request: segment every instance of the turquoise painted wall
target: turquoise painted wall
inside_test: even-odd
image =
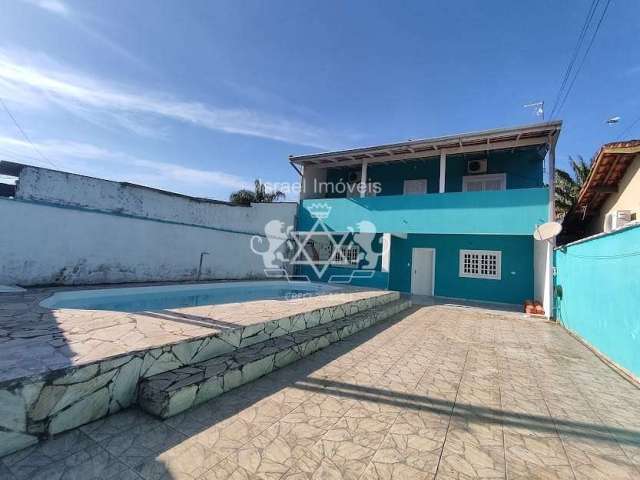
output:
[[[487,158],[487,174],[506,173],[507,183],[507,189],[535,188],[543,186],[543,173],[545,149],[529,148],[512,153],[508,151],[491,151],[488,156],[476,156],[472,158]],[[466,175],[467,161],[473,157],[460,155],[447,157],[447,164],[445,186],[445,192],[462,192],[462,177]]]
[[[613,233],[555,250],[556,286],[562,288],[562,297],[556,295],[556,319],[618,364],[640,377],[640,225]]]
[[[368,177],[371,182],[380,182],[382,189],[380,195],[403,195],[404,180],[421,179],[427,179],[427,193],[438,193],[439,189],[439,158],[430,158],[406,163],[399,163],[383,165],[371,165],[368,169]]]
[[[382,261],[381,256],[382,246],[381,239],[382,235],[378,234],[373,237],[372,248],[374,253],[378,254],[375,267],[372,269],[373,273],[371,278],[355,278],[349,282],[352,285],[386,289],[388,286],[389,273],[381,271]],[[322,276],[318,276],[312,267],[304,265],[297,266],[296,274],[301,275],[307,275],[310,280],[328,282],[331,276],[348,276],[355,270],[363,268],[363,266],[368,264],[369,259],[365,257],[359,264],[357,268],[354,266],[329,266]],[[345,235],[335,235],[334,237],[338,243],[342,238],[344,246],[349,244],[355,240],[351,234]],[[322,270],[321,264],[317,270]],[[367,272],[371,271],[368,268]]]
[[[357,223],[365,219],[374,223],[378,232],[391,232],[457,234],[532,235],[535,223],[544,223],[548,217],[548,188],[532,188],[500,191],[447,193],[428,195],[405,196],[401,195],[359,198],[310,199],[301,201],[298,218],[298,230],[305,231],[310,230],[315,222],[308,209],[314,204],[325,203],[332,208],[329,217],[325,220],[325,224],[331,231],[346,232],[349,228],[357,229]]]
[[[545,149],[531,147],[513,152],[509,150],[501,151],[491,151],[486,154],[476,155],[452,155],[447,157],[447,166],[445,192],[462,192],[462,177],[466,175],[467,160],[478,158],[487,158],[488,173],[507,173],[507,189],[530,188],[543,187],[543,172]],[[380,195],[401,195],[403,191],[403,180],[408,179],[428,179],[428,193],[437,193],[439,188],[439,156],[413,160],[404,163],[397,162],[390,164],[371,164],[368,168],[368,181],[373,182],[380,182],[382,189]],[[360,173],[361,167],[351,167],[327,169],[327,182],[346,182],[350,172]],[[345,194],[329,193],[328,198],[343,198]]]
[[[413,248],[436,248],[435,284],[435,295],[440,296],[478,300],[520,304],[525,300],[533,297],[533,236],[455,235],[408,235],[407,239],[392,237],[389,288],[409,293],[411,289],[411,257]],[[502,261],[501,280],[476,279],[459,277],[459,253],[460,249],[502,250]]]

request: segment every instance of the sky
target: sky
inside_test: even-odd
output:
[[[110,179],[133,182],[187,194],[226,200],[232,191],[250,185],[255,177],[267,182],[296,182],[299,176],[288,163],[288,156],[532,123],[542,120],[523,104],[544,99],[548,117],[590,5],[590,0],[487,1],[451,0],[446,2],[325,0],[214,1],[120,0],[0,0],[0,97],[33,145],[28,142],[0,104],[0,158]],[[591,157],[601,144],[615,140],[625,131],[625,138],[640,138],[640,121],[631,129],[640,112],[640,1],[613,0],[590,52],[558,118],[565,122],[557,150],[557,165],[566,168],[569,156]],[[620,123],[610,126],[605,120],[619,115]]]

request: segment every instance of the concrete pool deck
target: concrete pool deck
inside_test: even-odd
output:
[[[340,320],[370,310],[376,321],[397,311],[399,293],[349,287],[315,296],[282,300],[266,300],[135,313],[91,310],[58,309],[54,311],[40,305],[41,301],[60,289],[30,290],[22,294],[0,294],[0,456],[32,444],[45,437],[68,430],[113,413],[136,402],[139,383],[160,374],[199,364],[214,358],[226,362],[234,381],[232,386],[222,385],[224,391],[245,382],[244,367],[233,358],[244,351],[243,362],[252,362],[246,352],[262,354],[259,347],[280,338],[285,344],[291,338],[291,348],[282,354],[290,361],[309,350],[300,351],[292,337],[295,332],[318,331],[321,336]],[[369,325],[366,319],[351,327],[347,334]],[[285,360],[275,362],[265,358],[268,368],[278,368]],[[309,348],[330,343],[318,338]],[[247,364],[257,376],[267,373]]]
[[[610,369],[558,324],[475,308],[463,309],[438,305],[415,307],[271,374],[163,422],[132,408],[1,459],[0,477],[9,479],[94,478],[190,480],[233,479],[434,479],[636,479],[640,477],[640,390]]]

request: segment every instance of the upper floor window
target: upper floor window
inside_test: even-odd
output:
[[[462,191],[465,192],[486,191],[495,190],[506,190],[506,173],[501,173],[499,174],[476,175],[468,176],[464,176],[463,179]]]
[[[416,179],[412,180],[404,180],[403,189],[403,195],[419,195],[427,193],[427,179]]]

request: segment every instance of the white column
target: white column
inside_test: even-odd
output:
[[[389,272],[390,268],[390,262],[391,240],[391,233],[383,233],[382,238],[382,257],[381,272]]]
[[[439,185],[439,193],[444,193],[445,191],[446,169],[446,153],[445,151],[441,151],[440,158],[440,162]]]
[[[364,161],[363,159],[361,172],[360,189],[360,197],[366,197],[367,171],[368,163],[365,159]]]

